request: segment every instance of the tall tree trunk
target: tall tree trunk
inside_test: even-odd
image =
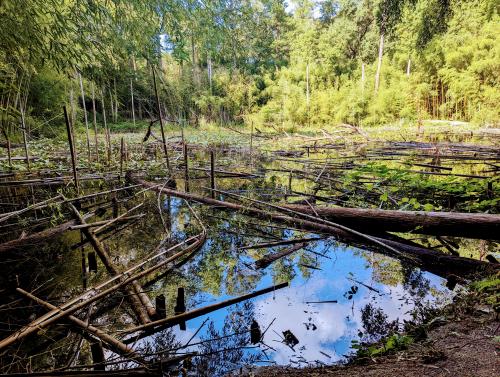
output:
[[[72,124],[76,124],[76,109],[74,101],[74,92],[72,82],[70,84],[69,97],[71,113],[70,116]]]
[[[379,46],[378,59],[377,68],[375,78],[375,93],[377,93],[379,88],[380,82],[380,78],[382,63],[383,56],[384,40],[384,34],[382,33],[381,32]]]
[[[408,59],[407,67],[406,72],[406,74],[409,78],[410,75],[411,65],[411,59]]]
[[[93,81],[92,83],[92,103],[93,119],[94,137],[95,141],[95,145],[96,161],[99,162],[98,138],[97,124],[96,115],[95,94],[95,87]]]
[[[20,109],[21,117],[21,123],[23,135],[23,140],[25,153],[25,157],[28,170],[30,169],[30,160],[28,143],[27,138],[27,132],[25,118],[25,107],[24,109],[22,105]]]
[[[82,99],[83,108],[84,114],[84,119],[86,130],[86,138],[87,148],[88,160],[90,163],[91,159],[90,142],[89,131],[87,113],[86,107],[84,90],[82,77],[80,72],[78,72],[79,81]]]
[[[112,93],[111,88],[112,87],[109,87],[108,92],[109,92],[110,104],[111,110],[110,119],[114,121],[114,112],[115,114],[114,107],[114,102]]]
[[[362,63],[361,70],[361,87],[362,91],[364,91],[365,83],[365,65],[366,64]]]
[[[131,106],[132,116],[134,128],[135,129],[136,122],[135,115],[135,109],[134,98],[133,85],[133,81],[134,80],[130,79],[130,84],[131,102]]]
[[[105,91],[104,87],[101,93],[102,113],[105,132],[105,137],[107,149],[107,159],[108,165],[110,164],[111,160],[111,143],[109,130],[107,124],[104,95],[105,97]]]
[[[207,59],[207,72],[208,76],[209,84],[210,93],[212,93],[212,61],[210,55],[209,55]]]
[[[307,106],[309,106],[310,100],[310,94],[309,77],[309,63],[307,63],[306,68],[306,102]]]
[[[114,79],[114,104],[115,102],[114,111],[114,122],[116,123],[118,120],[118,100],[117,96],[116,81],[116,76]]]

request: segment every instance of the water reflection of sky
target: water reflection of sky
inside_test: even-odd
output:
[[[412,306],[409,294],[401,282],[390,285],[386,285],[374,280],[374,270],[367,257],[371,253],[361,253],[359,249],[320,242],[314,244],[313,250],[319,253],[325,253],[331,258],[318,258],[318,265],[322,270],[310,270],[310,276],[306,279],[298,267],[294,267],[295,276],[290,283],[290,287],[253,299],[255,310],[255,318],[263,330],[274,320],[273,324],[263,337],[263,342],[276,350],[266,352],[270,359],[277,364],[305,365],[318,362],[327,364],[337,362],[351,351],[351,341],[359,338],[358,332],[362,330],[361,308],[370,303],[383,310],[390,320],[409,318]],[[194,333],[207,317],[214,322],[216,327],[220,329],[231,308],[226,308],[189,321],[185,332],[175,329],[179,341],[185,343]],[[447,296],[443,278],[425,272],[422,276],[430,281],[430,289],[423,300],[431,302],[437,299],[436,294]],[[220,295],[216,296],[201,292],[188,300],[202,306],[234,297],[227,294],[224,283]],[[280,282],[273,282],[273,266],[266,268],[254,289],[261,289]],[[293,350],[281,342],[282,332],[289,329],[301,342]],[[354,284],[359,289],[350,300],[346,294]],[[331,301],[336,299],[337,303],[306,303],[313,301]],[[352,279],[374,288],[377,292],[353,281]],[[205,327],[195,339],[205,334]],[[248,256],[242,254],[241,258],[248,260]]]

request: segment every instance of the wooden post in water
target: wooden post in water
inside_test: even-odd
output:
[[[121,137],[120,150],[120,180],[123,176],[123,172],[124,154],[125,150],[124,143],[124,139],[125,138]]]
[[[87,288],[87,273],[86,262],[85,247],[83,243],[84,239],[83,234],[80,230],[80,241],[82,245],[80,248],[81,252],[81,258],[82,278],[82,285],[84,290],[88,289]]]
[[[188,148],[186,143],[184,143],[183,146],[184,161],[185,179],[185,191],[188,192],[189,192],[189,176],[188,157]]]
[[[160,125],[161,134],[162,138],[163,148],[166,161],[167,167],[169,174],[171,173],[169,158],[166,143],[163,120],[162,115],[160,102],[159,95],[157,87],[155,71],[153,67],[153,80],[156,99],[157,106]]]
[[[212,148],[210,151],[210,182],[211,192],[211,196],[214,200],[215,196],[215,191],[216,187],[215,180],[215,152]]]
[[[166,300],[164,295],[162,294],[158,296],[157,296],[155,300],[156,306],[155,304],[156,308],[157,318],[159,319],[166,318]]]
[[[79,185],[76,165],[77,165],[75,150],[75,148],[73,142],[74,142],[72,133],[72,129],[66,106],[63,106],[64,115],[66,124],[68,139],[70,150],[72,165],[72,166],[74,181],[77,191],[79,191]]]
[[[178,294],[176,300],[176,305],[174,309],[175,316],[183,313],[186,311],[185,300],[185,292],[183,287],[178,287]],[[185,331],[186,329],[186,321],[181,321],[183,322],[179,322],[179,324],[180,330]]]
[[[92,360],[94,365],[93,369],[97,371],[104,371],[105,367],[104,363],[105,361],[103,348],[101,342],[96,341],[90,344],[91,348]]]
[[[488,181],[487,184],[487,197],[490,199],[492,199],[494,195],[493,194],[493,183],[492,181]]]
[[[97,262],[96,255],[94,251],[90,251],[87,255],[88,261],[89,271],[92,272],[97,272]]]

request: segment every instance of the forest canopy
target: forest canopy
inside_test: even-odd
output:
[[[1,126],[4,137],[18,137],[22,121],[33,135],[51,136],[63,129],[62,105],[68,104],[77,123],[83,123],[83,109],[91,109],[90,98],[95,98],[99,121],[105,109],[112,122],[157,118],[152,77],[153,70],[158,75],[161,101],[167,120],[195,125],[206,123],[246,123],[292,131],[308,127],[322,128],[341,123],[365,126],[436,119],[459,120],[493,126],[499,122],[500,32],[499,3],[494,0],[344,0],[336,1],[230,0],[189,1],[163,0],[4,0],[0,6],[0,46]]]

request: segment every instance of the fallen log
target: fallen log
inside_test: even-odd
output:
[[[500,240],[500,215],[469,213],[439,212],[405,211],[337,207],[325,207],[301,205],[281,205],[285,208],[311,215],[317,215],[322,218],[342,224],[355,229],[361,229],[368,233],[378,233],[386,231],[399,232],[412,232],[422,234],[496,240]]]
[[[142,288],[137,281],[132,281],[130,286],[124,288],[127,293],[127,298],[134,312],[141,323],[147,323],[151,321],[149,317],[154,317],[156,314],[154,307],[150,301],[148,296],[142,291]],[[114,264],[104,246],[96,236],[93,230],[89,228],[82,228],[81,230],[92,246],[100,258],[107,270],[109,274],[113,276],[120,275],[120,272]],[[86,225],[86,221],[72,203],[68,203],[69,206],[81,225]]]
[[[154,187],[155,191],[190,200],[235,211],[240,211],[246,214],[266,219],[270,218],[275,221],[287,224],[308,231],[327,234],[336,236],[339,240],[360,246],[361,248],[387,253],[387,249],[382,249],[371,244],[367,246],[365,242],[360,242],[360,238],[342,229],[315,221],[306,220],[277,213],[269,212],[256,208],[209,198],[198,195],[159,187],[155,184],[144,180],[130,172],[126,175],[132,182],[141,184],[146,187]],[[499,270],[493,264],[473,259],[447,255],[437,251],[405,244],[400,242],[372,236],[371,239],[396,249],[402,254],[410,256],[413,263],[425,270],[445,278],[451,273],[462,277],[472,276],[480,273],[489,273]],[[401,254],[388,253],[393,257],[401,258]]]
[[[141,365],[147,364],[145,360],[130,347],[113,337],[92,325],[72,315],[69,315],[68,319],[82,329],[93,335],[108,345],[112,350],[125,357],[135,361]],[[16,288],[17,291],[30,299],[50,310],[62,311],[59,308],[43,300],[20,288]]]
[[[58,236],[66,231],[71,229],[71,227],[76,225],[79,223],[75,220],[70,220],[51,228],[26,236],[26,237],[9,241],[0,244],[0,253],[9,251],[18,250],[28,247],[33,246],[40,246],[41,243],[50,241],[54,239],[54,237]],[[91,216],[85,216],[86,219]]]
[[[217,303],[189,311],[166,318],[124,330],[122,333],[127,334],[134,333],[139,331],[155,329],[156,330],[172,327],[182,322],[199,317],[212,312],[235,304],[249,299],[287,287],[289,285],[288,281],[283,283],[279,284],[255,291]],[[134,342],[139,338],[136,336],[124,340],[124,343]],[[143,335],[150,335],[149,331]]]
[[[105,297],[130,283],[148,275],[154,271],[174,261],[179,258],[200,248],[206,240],[206,231],[203,232],[186,240],[147,260],[138,264],[117,276],[112,277],[105,282],[84,292],[84,294],[74,298],[59,306],[58,310],[52,310],[44,315],[33,321],[14,333],[0,341],[0,350],[52,324]],[[167,252],[174,250],[180,246],[192,240],[196,241],[185,249],[180,251],[168,258],[155,264],[151,267],[145,269],[132,275],[130,273],[144,266],[144,264]],[[114,285],[104,289],[108,284],[116,282]],[[124,279],[119,279],[122,277],[127,277]]]

